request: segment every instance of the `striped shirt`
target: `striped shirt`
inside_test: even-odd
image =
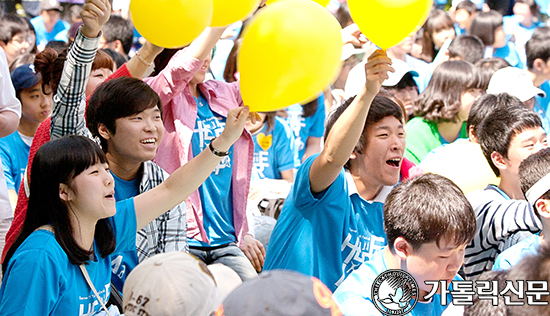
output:
[[[490,185],[483,190],[476,190],[466,195],[475,212],[477,224],[476,233],[471,243],[467,246],[464,261],[464,271],[467,279],[471,279],[476,277],[480,274],[485,271],[491,270],[496,257],[504,250],[524,239],[541,230],[542,224],[527,201],[510,199],[502,190],[495,186]]]
[[[54,97],[54,102],[51,120],[50,134],[52,140],[67,135],[81,135],[91,138],[99,143],[99,139],[94,139],[91,133],[86,127],[85,116],[86,103],[85,90],[91,70],[101,35],[96,38],[87,38],[79,31],[72,46],[67,55],[57,93]],[[182,203],[158,217],[143,228],[137,233],[136,242],[137,253],[140,261],[155,254],[171,251],[188,251],[187,238],[186,206],[184,201]],[[151,161],[145,161],[141,168],[140,194],[155,187],[164,181],[169,175],[159,166]]]

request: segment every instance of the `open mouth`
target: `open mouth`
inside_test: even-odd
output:
[[[154,145],[156,143],[156,139],[152,138],[148,138],[150,139],[146,139],[139,141],[143,144],[150,145]]]
[[[393,158],[395,159],[390,159],[386,161],[386,164],[390,165],[390,166],[398,168],[400,166],[401,158]]]

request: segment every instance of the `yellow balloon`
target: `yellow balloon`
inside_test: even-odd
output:
[[[397,44],[424,23],[431,8],[433,0],[348,0],[349,9],[352,18],[366,37],[380,48],[386,49]]]
[[[134,25],[139,33],[150,42],[158,46],[169,48],[178,48],[190,43],[210,24],[213,11],[213,0],[203,0],[199,1],[189,0],[132,0],[130,4],[130,9]]]
[[[462,190],[466,194],[474,190],[483,189],[489,184],[499,185],[500,179],[496,177],[489,165],[481,150],[480,145],[464,139],[441,147],[428,154],[420,164],[425,173],[435,173],[446,177],[456,183]]]
[[[288,0],[274,3],[261,11],[255,16],[243,34],[243,42],[237,59],[240,76],[241,92],[245,105],[249,105],[252,111],[273,111],[310,99],[330,84],[336,77],[340,69],[340,59],[342,51],[342,42],[339,23],[327,10],[310,0]]]
[[[311,0],[319,4],[324,7],[325,7],[329,4],[330,0]],[[279,0],[267,0],[266,4],[270,5],[271,4],[277,1],[281,1]]]
[[[214,8],[213,12],[212,21],[210,25],[214,27],[221,26],[226,26],[245,18],[249,15],[259,6],[260,0],[213,0]]]

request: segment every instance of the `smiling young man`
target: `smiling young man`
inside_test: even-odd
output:
[[[346,276],[370,258],[375,252],[386,244],[386,237],[383,228],[382,204],[391,189],[399,180],[401,164],[405,146],[405,135],[402,110],[396,103],[384,97],[376,96],[383,81],[388,78],[387,71],[393,71],[390,58],[378,51],[371,56],[365,67],[367,81],[360,93],[337,108],[329,117],[325,134],[325,147],[320,154],[309,157],[302,165],[297,174],[294,186],[286,201],[270,239],[264,270],[290,269],[318,278],[333,291]]]
[[[374,255],[372,259],[362,265],[347,278],[335,292],[333,296],[346,316],[373,315],[383,315],[380,311],[387,308],[382,298],[374,296],[372,289],[378,276],[388,270],[400,269],[409,273],[415,280],[418,286],[417,303],[408,315],[441,315],[451,300],[451,295],[447,294],[446,304],[441,298],[441,290],[427,301],[424,297],[432,292],[432,284],[424,282],[445,280],[450,287],[452,279],[462,280],[457,274],[463,262],[465,248],[474,236],[476,224],[473,209],[460,189],[451,181],[441,176],[429,173],[397,185],[387,198],[384,207],[384,227],[388,240],[388,246]],[[409,299],[400,302],[410,304]]]
[[[543,130],[541,120],[538,114],[524,106],[515,105],[497,108],[484,119],[479,129],[478,136],[482,151],[495,175],[501,179],[498,186],[490,185],[483,190],[476,190],[466,195],[475,211],[477,223],[476,235],[466,249],[464,271],[467,278],[474,278],[483,272],[491,269],[498,254],[513,245],[539,231],[542,227],[531,206],[526,200],[520,188],[519,179],[519,166],[524,159],[544,148],[548,147],[546,132]]]

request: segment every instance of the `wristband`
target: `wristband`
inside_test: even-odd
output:
[[[211,152],[215,155],[219,157],[224,157],[230,154],[230,152],[228,151],[225,152],[219,151],[213,147],[212,142],[218,137],[214,137],[210,142],[208,146]]]

